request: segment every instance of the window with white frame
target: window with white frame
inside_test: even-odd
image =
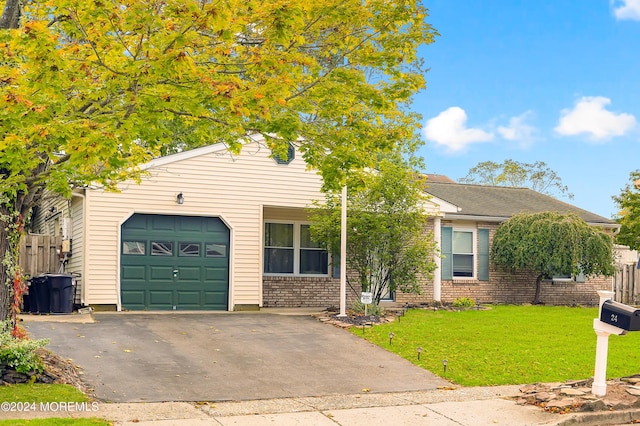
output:
[[[452,248],[453,266],[453,277],[468,278],[474,277],[475,251],[475,234],[473,230],[454,229],[453,232]]]
[[[288,274],[295,275],[319,275],[324,276],[328,275],[328,254],[311,237],[309,225],[304,223],[266,222],[264,230],[264,273],[276,275]]]

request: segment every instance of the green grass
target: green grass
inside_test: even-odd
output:
[[[40,403],[55,402],[88,402],[88,397],[83,393],[74,387],[69,385],[55,384],[19,384],[17,385],[0,386],[0,402],[8,402],[35,403],[36,410],[40,407]],[[112,423],[101,419],[93,418],[53,418],[33,419],[28,419],[0,420],[0,426],[28,425],[31,426],[64,426],[69,425],[92,426],[106,426]],[[53,412],[51,416],[56,416]]]
[[[597,308],[548,307],[543,306],[498,306],[488,310],[446,311],[410,310],[400,320],[376,326],[363,332],[361,328],[352,328],[352,332],[406,359],[455,383],[466,386],[480,386],[545,382],[585,379],[592,377],[595,363],[596,334],[593,329],[593,320],[598,314]],[[633,332],[623,336],[610,336],[608,353],[607,377],[621,377],[640,373],[640,332]],[[419,361],[417,355],[418,345],[423,349]],[[445,358],[448,362],[445,374],[442,362]],[[389,332],[394,332],[394,339],[389,343]]]
[[[50,418],[46,419],[31,419],[27,420],[23,419],[9,420],[0,420],[0,425],[5,426],[72,426],[106,426],[111,425],[111,423],[102,419],[92,418]]]
[[[69,402],[88,402],[87,396],[73,386],[60,384],[16,384],[18,385],[0,386],[0,402],[58,402],[62,401]]]

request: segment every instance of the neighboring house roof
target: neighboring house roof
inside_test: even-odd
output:
[[[432,182],[451,183],[455,183],[455,181],[445,175],[433,174],[427,174],[425,175],[427,178],[427,182]]]
[[[451,183],[428,180],[426,192],[431,195],[458,207],[458,211],[454,213],[445,213],[444,217],[450,219],[461,219],[495,221],[499,222],[519,213],[527,212],[532,213],[547,211],[555,211],[563,213],[573,212],[588,223],[609,228],[618,228],[619,226],[616,222],[546,195],[537,192],[527,188]]]

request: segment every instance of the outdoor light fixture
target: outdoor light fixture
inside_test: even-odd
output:
[[[443,359],[442,364],[443,362],[444,373],[446,373],[447,367],[448,362],[447,359]]]
[[[394,336],[394,334],[395,333],[391,332],[389,334],[389,344],[392,344],[392,340]]]
[[[420,345],[417,349],[417,356],[418,360],[420,360],[420,356],[422,351],[422,347]]]
[[[177,204],[182,205],[184,202],[184,197],[182,192],[181,192],[177,194],[176,200]]]

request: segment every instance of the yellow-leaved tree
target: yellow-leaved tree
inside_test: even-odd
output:
[[[297,142],[309,166],[320,171],[328,188],[342,184],[347,170],[372,166],[377,154],[416,146],[419,117],[407,108],[414,94],[425,87],[424,70],[417,48],[432,42],[437,33],[426,21],[427,11],[418,0],[23,0],[0,0],[3,12],[0,23],[0,251],[3,261],[0,272],[0,319],[10,317],[12,295],[20,292],[16,257],[23,220],[45,189],[68,196],[73,187],[93,182],[113,188],[119,181],[136,176],[136,166],[164,153],[222,141],[236,152],[251,135],[263,135],[274,154],[285,154],[289,141]]]

